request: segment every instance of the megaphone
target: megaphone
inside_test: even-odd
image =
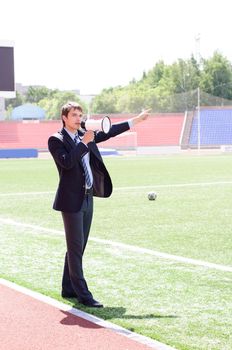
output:
[[[106,116],[99,120],[89,119],[88,119],[81,121],[81,128],[87,131],[87,130],[98,131],[98,130],[102,131],[106,134],[110,131],[111,125],[111,121],[109,117],[107,116]]]

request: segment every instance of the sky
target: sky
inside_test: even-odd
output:
[[[199,54],[204,58],[210,58],[216,50],[220,52],[232,63],[231,28],[231,0],[214,1],[210,0],[57,0],[1,0],[0,5],[0,40],[14,41],[15,75],[16,82],[25,85],[42,85],[52,89],[69,90],[78,89],[82,95],[87,94],[99,94],[103,88],[127,85],[132,79],[140,79],[143,73],[152,69],[159,60],[163,60],[165,64],[171,64],[179,58],[188,59],[193,55]]]

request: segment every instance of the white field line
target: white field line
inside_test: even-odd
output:
[[[54,191],[45,191],[41,192],[17,192],[11,193],[13,192],[5,193],[0,193],[0,197],[15,196],[28,196],[33,195],[31,196],[38,195],[43,195],[50,194],[54,194]]]
[[[161,252],[145,248],[143,248],[131,245],[113,241],[94,237],[90,237],[89,240],[98,243],[124,249],[133,252],[142,254],[146,254],[154,256],[168,260],[176,261],[185,264],[189,264],[197,266],[206,267],[204,268],[214,269],[226,272],[232,272],[232,266],[221,265],[200,260],[193,259]],[[56,234],[60,235],[64,235],[63,231],[46,228],[40,226],[29,224],[22,223],[9,219],[0,218],[0,223],[17,227],[21,227],[30,229],[42,232]]]
[[[155,188],[153,189],[160,188],[173,188],[184,187],[188,187],[201,186],[199,187],[206,186],[227,185],[232,185],[232,181],[218,181],[214,182],[202,182],[190,183],[164,184],[157,184],[142,186],[119,187],[113,189],[117,191],[124,190],[131,190],[142,189]]]
[[[175,188],[182,187],[207,186],[228,185],[232,185],[232,181],[218,181],[214,182],[200,182],[192,183],[162,184],[157,184],[142,186],[132,186],[118,187],[114,187],[114,191],[115,191],[136,190],[154,188],[154,189],[159,188]],[[0,193],[0,197],[15,196],[22,196],[33,195],[31,196],[38,195],[55,194],[55,191],[43,191],[39,192],[24,192],[4,193]]]
[[[104,321],[104,320],[100,318],[77,309],[66,304],[58,301],[52,298],[18,285],[14,283],[1,278],[0,279],[0,284],[17,291],[42,302],[64,311],[93,323],[101,327],[103,327],[123,336],[125,336],[133,340],[146,345],[151,348],[158,350],[177,350],[165,344],[147,337],[143,336],[112,323],[108,321]]]

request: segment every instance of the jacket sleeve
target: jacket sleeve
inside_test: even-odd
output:
[[[122,133],[129,130],[130,129],[129,125],[127,121],[121,123],[115,124],[112,125],[108,134],[106,134],[102,131],[100,131],[96,132],[95,137],[95,143],[97,143],[105,141]]]
[[[73,168],[76,164],[78,162],[80,162],[82,157],[87,153],[88,153],[88,148],[85,144],[81,142],[77,144],[74,148],[69,151],[67,151],[67,150],[62,140],[61,140],[55,136],[51,136],[48,140],[48,148],[54,159],[56,163],[60,166],[65,169],[69,169]]]

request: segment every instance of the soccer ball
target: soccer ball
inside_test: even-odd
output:
[[[155,200],[157,198],[157,194],[154,192],[149,192],[148,195],[148,199],[151,200]]]

